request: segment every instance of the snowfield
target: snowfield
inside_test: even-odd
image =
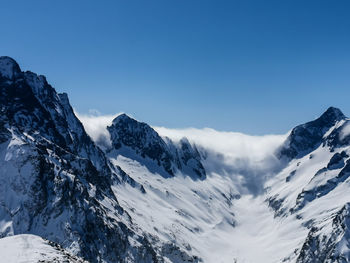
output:
[[[0,262],[13,263],[27,263],[50,262],[70,262],[83,263],[83,260],[77,257],[72,255],[58,246],[57,244],[50,244],[49,241],[45,240],[38,236],[27,234],[11,236],[0,239],[0,256],[1,254]]]

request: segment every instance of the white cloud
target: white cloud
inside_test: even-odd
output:
[[[185,136],[193,145],[194,143],[205,158],[203,162],[208,173],[216,173],[225,176],[230,176],[240,192],[247,191],[251,193],[258,194],[263,190],[264,181],[281,167],[281,164],[274,154],[279,146],[280,146],[289,134],[279,135],[252,136],[236,132],[227,132],[219,131],[209,128],[199,129],[195,128],[177,129],[171,129],[163,127],[152,127],[162,136],[166,136],[176,142]],[[87,132],[96,143],[103,148],[109,147],[111,145],[109,133],[106,128],[111,124],[114,118],[122,113],[110,115],[101,115],[95,110],[87,114],[82,114],[75,112],[77,116],[83,124]]]
[[[170,129],[163,127],[153,127],[160,135],[168,137],[175,141],[179,140],[183,137],[187,137],[192,142],[196,144],[223,154],[228,157],[235,158],[249,157],[250,159],[260,160],[264,158],[276,149],[285,139],[287,135],[275,135],[253,136],[237,132],[228,132],[218,131],[210,128],[198,129],[194,128],[178,129]]]
[[[278,147],[280,147],[289,134],[279,135],[252,136],[236,132],[223,132],[208,128],[200,129],[191,128],[183,129],[170,129],[162,127],[154,127],[161,136],[166,136],[175,141],[179,140],[183,137],[187,137],[189,141],[195,144],[205,158],[204,164],[207,172],[219,174],[223,176],[230,176],[235,185],[240,193],[247,193],[260,194],[264,189],[264,183],[267,179],[278,171],[282,166],[281,162],[276,158],[275,153]]]
[[[107,129],[107,126],[111,125],[114,118],[123,113],[119,113],[108,115],[102,115],[96,110],[89,110],[89,114],[82,114],[75,111],[75,114],[82,123],[85,129],[88,134],[99,146],[103,147],[107,147],[111,145],[110,138],[110,136]]]
[[[346,122],[343,126],[341,130],[339,135],[340,139],[341,140],[342,140],[350,134],[350,123],[348,122]],[[343,124],[342,122],[341,124]]]

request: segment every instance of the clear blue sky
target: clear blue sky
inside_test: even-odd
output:
[[[24,70],[30,70],[47,76],[49,82],[60,92],[68,92],[73,107],[79,112],[87,113],[89,109],[96,109],[105,114],[123,111],[151,124],[172,127],[210,127],[220,130],[240,131],[252,134],[281,133],[302,122],[313,119],[330,105],[341,108],[345,114],[350,115],[350,0],[326,1],[319,0],[233,1],[207,0],[73,1],[7,1],[1,2],[0,29],[0,45],[1,55],[7,55],[16,59]]]

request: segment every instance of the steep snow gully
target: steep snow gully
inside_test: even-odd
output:
[[[0,56],[0,262],[213,262],[350,262],[350,120],[338,108],[330,107],[319,118],[296,127],[284,135],[252,136],[231,132],[221,132],[210,129],[169,129],[162,127],[152,127],[125,114],[113,115],[107,122],[105,116],[82,116],[72,110],[67,94],[58,94],[44,77],[28,71],[24,72],[12,58]],[[91,125],[99,122],[100,117],[104,124],[91,129]]]

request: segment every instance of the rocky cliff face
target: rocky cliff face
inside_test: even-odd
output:
[[[348,194],[349,188],[350,166],[349,152],[350,148],[348,127],[349,121],[339,109],[331,107],[319,118],[314,121],[295,127],[279,152],[279,156],[286,157],[289,161],[284,170],[271,180],[267,200],[270,206],[275,212],[275,216],[287,220],[294,217],[308,232],[300,247],[295,249],[291,257],[286,257],[285,262],[346,262],[350,261],[349,252],[349,204],[350,198]]]
[[[296,262],[300,263],[303,262],[309,263],[314,262],[325,262],[329,263],[334,262],[340,263],[349,261],[350,255],[349,249],[350,243],[350,235],[349,230],[350,224],[349,203],[346,203],[339,211],[334,214],[331,219],[326,222],[326,224],[320,227],[312,227],[309,232],[305,242],[302,247]]]
[[[316,149],[316,148],[328,139],[324,137],[331,127],[332,127],[338,122],[346,119],[345,115],[338,109],[333,107],[329,107],[320,117],[315,120],[298,126],[293,129],[290,134],[284,145],[277,154],[281,157],[294,158],[301,157],[307,154]]]
[[[131,218],[120,206],[111,188],[112,183],[120,177],[119,171],[111,167],[103,152],[99,149],[85,132],[83,126],[73,113],[66,94],[57,94],[44,77],[30,72],[22,72],[15,61],[7,57],[0,57],[0,165],[1,169],[0,176],[0,236],[28,233],[36,234],[60,244],[69,250],[92,262],[106,261],[111,262],[125,262],[129,261],[152,262],[157,261],[156,254],[146,238],[132,230]]]
[[[147,165],[152,169],[150,164],[154,164],[163,169],[166,174],[159,172],[165,176],[174,176],[178,171],[195,178],[205,179],[206,174],[205,170],[201,162],[201,158],[196,148],[190,144],[186,138],[183,138],[179,143],[175,143],[168,138],[162,138],[155,130],[145,123],[139,122],[124,114],[122,114],[114,119],[112,125],[107,128],[110,134],[113,148],[106,151],[110,152],[114,151],[111,156],[120,154],[136,159],[140,157],[147,161],[147,160],[152,162]]]

